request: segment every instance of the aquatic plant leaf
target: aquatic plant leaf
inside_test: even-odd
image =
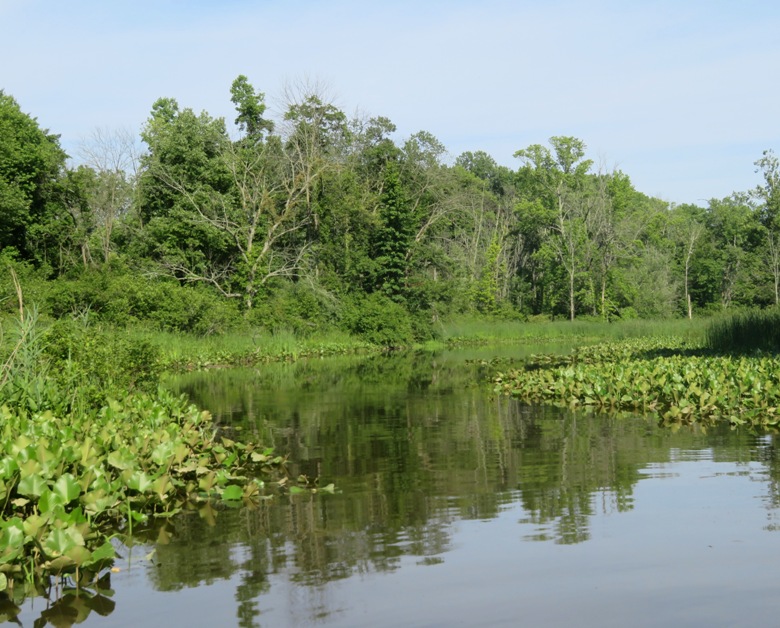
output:
[[[133,521],[138,522],[144,522],[149,518],[144,513],[133,510],[129,510],[129,515]]]
[[[64,503],[67,504],[78,498],[81,493],[81,489],[80,485],[72,474],[66,473],[59,477],[54,484],[52,491],[54,493],[63,499]]]
[[[168,494],[173,488],[170,477],[169,475],[165,474],[155,479],[152,486],[153,491],[161,501],[167,500]]]
[[[0,478],[11,478],[19,468],[17,461],[13,457],[7,456],[0,460]]]
[[[242,500],[244,492],[241,486],[234,485],[229,485],[225,487],[222,493],[222,501],[231,501]]]
[[[216,479],[216,472],[211,471],[199,479],[199,487],[201,491],[209,492],[213,487],[215,483]]]
[[[167,441],[168,442],[163,442],[157,445],[152,452],[151,457],[152,461],[159,466],[163,466],[169,463],[174,456],[175,446],[173,442]]]
[[[38,509],[41,514],[50,514],[58,510],[63,510],[65,503],[61,495],[53,493],[47,486],[42,492],[38,500]]]
[[[28,497],[40,497],[44,490],[48,489],[47,481],[40,474],[34,474],[22,477],[17,486],[17,492]]]
[[[80,567],[91,560],[92,554],[86,547],[80,545],[76,545],[65,552],[64,555],[71,559],[76,566]]]
[[[128,488],[144,493],[153,487],[154,482],[144,471],[136,471],[131,474],[127,480],[127,484]]]
[[[176,446],[174,450],[174,462],[178,465],[182,463],[191,453],[191,449],[184,443],[180,442]]]
[[[83,494],[80,498],[86,512],[93,516],[114,507],[118,505],[120,500],[117,496],[109,494],[103,489],[99,489]]]
[[[56,557],[64,554],[76,546],[82,546],[86,543],[81,533],[75,526],[64,528],[56,528],[51,531],[42,544],[42,547],[47,556]]]
[[[43,564],[43,568],[53,574],[58,574],[68,572],[72,572],[76,566],[72,559],[67,556],[63,555],[47,561]]]
[[[122,470],[132,469],[136,463],[136,457],[128,450],[124,449],[122,450],[117,450],[113,451],[108,455],[107,460],[108,464],[117,469]]]
[[[37,538],[40,533],[49,522],[48,518],[43,517],[35,514],[26,518],[23,523],[23,528],[25,536],[31,538]]]

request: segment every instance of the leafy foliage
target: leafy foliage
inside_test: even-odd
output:
[[[374,293],[355,300],[349,307],[345,307],[343,315],[344,324],[349,332],[373,344],[385,347],[398,347],[408,345],[413,340],[413,328],[411,319],[405,309],[395,301],[381,293]]]
[[[710,355],[695,347],[673,339],[644,339],[580,348],[569,356],[540,356],[527,362],[523,369],[514,369],[495,377],[495,390],[531,402],[581,406],[604,410],[628,410],[657,412],[664,423],[673,424],[700,422],[707,424],[723,420],[735,425],[747,424],[763,428],[780,426],[780,359],[768,356],[742,357]]]
[[[101,321],[122,326],[143,323],[162,329],[208,334],[255,326],[306,333],[332,329],[369,329],[354,322],[355,303],[376,292],[398,303],[412,322],[412,341],[431,337],[432,321],[459,313],[504,318],[665,318],[702,316],[739,307],[764,307],[780,302],[780,236],[778,232],[778,160],[770,149],[755,163],[764,180],[756,189],[709,201],[706,206],[674,205],[640,193],[625,172],[596,170],[583,139],[558,135],[518,150],[519,168],[512,170],[478,149],[447,160],[445,146],[426,130],[397,141],[395,125],[385,117],[348,117],[314,85],[287,90],[282,108],[273,115],[263,94],[242,74],[229,86],[237,133],[231,133],[225,120],[182,106],[171,96],[155,101],[140,135],[146,150],[137,160],[127,138],[88,153],[87,163],[68,168],[57,138],[44,130],[10,96],[0,93],[1,148],[0,199],[5,219],[0,227],[1,255],[32,268],[37,276],[24,284],[46,317],[88,313]],[[408,337],[398,329],[381,342]]]

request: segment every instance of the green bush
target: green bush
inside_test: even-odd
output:
[[[344,330],[370,343],[386,347],[395,347],[406,346],[412,343],[414,339],[414,334],[412,320],[405,308],[388,297],[380,293],[373,293],[364,297],[345,302],[342,314],[342,322]]]
[[[256,306],[247,316],[247,322],[253,327],[263,328],[269,331],[288,330],[301,337],[306,337],[316,332],[332,328],[337,317],[337,307],[336,300],[324,290],[318,290],[308,284],[301,282],[280,282],[256,299]]]
[[[85,324],[83,320],[61,319],[47,329],[44,338],[44,355],[47,361],[49,382],[60,389],[67,398],[68,410],[79,404],[82,408],[97,407],[106,403],[109,398],[120,398],[133,391],[151,392],[156,389],[162,369],[159,348],[146,340],[129,337],[122,332],[104,329],[97,325]]]
[[[105,268],[85,271],[73,279],[60,279],[52,284],[47,296],[46,309],[51,316],[57,319],[86,314],[99,321],[121,327],[140,322],[148,322],[160,330],[184,332],[206,335],[228,331],[240,325],[242,320],[237,301],[226,300],[205,286],[183,286],[171,278],[151,278],[120,268]]]

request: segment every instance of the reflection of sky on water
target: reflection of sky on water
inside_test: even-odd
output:
[[[680,455],[681,461],[648,465],[634,490],[632,510],[617,512],[596,494],[588,540],[575,544],[529,541],[537,531],[517,501],[504,505],[496,517],[488,520],[456,520],[449,524],[450,542],[446,551],[431,557],[403,555],[396,570],[356,574],[323,585],[305,586],[292,583],[293,564],[269,578],[270,589],[256,599],[257,626],[448,626],[453,625],[476,626],[719,626],[772,625],[780,612],[780,598],[776,595],[780,550],[780,534],[765,530],[774,513],[765,508],[768,476],[762,463],[715,462],[705,449]],[[142,574],[156,566],[138,559],[114,578],[117,625],[226,626],[235,625],[235,595],[241,573],[208,585],[167,593],[152,590]],[[239,544],[230,550],[237,563],[243,562],[245,552]]]

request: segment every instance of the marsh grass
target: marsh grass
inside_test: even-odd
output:
[[[583,341],[596,340],[618,340],[643,337],[666,337],[673,336],[693,342],[703,342],[707,322],[703,319],[647,320],[635,320],[608,322],[583,320],[538,322],[503,321],[490,321],[475,319],[456,319],[443,324],[443,339],[449,343],[466,342],[505,342],[575,340]]]
[[[749,310],[721,316],[711,321],[706,331],[706,346],[711,350],[720,352],[741,353],[757,351],[780,352],[780,308],[774,308],[763,310]]]
[[[193,368],[213,366],[244,365],[273,361],[295,360],[301,357],[352,353],[367,349],[370,345],[343,332],[332,331],[306,336],[299,335],[290,330],[258,331],[205,336],[138,329],[132,332],[133,336],[147,341],[160,348],[164,365],[174,368]]]

